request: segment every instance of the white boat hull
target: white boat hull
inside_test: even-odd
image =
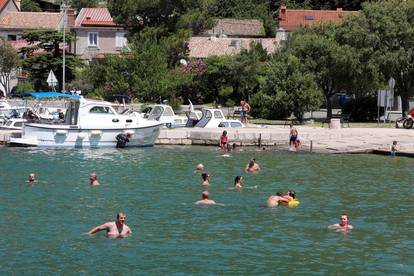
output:
[[[36,124],[26,124],[23,130],[21,138],[10,138],[9,145],[26,146],[53,147],[82,148],[115,147],[117,142],[115,137],[121,133],[127,133],[131,134],[130,142],[125,145],[128,147],[136,147],[153,146],[159,135],[162,124],[148,126],[107,129],[86,129],[72,128],[66,125],[59,126],[55,125],[48,126]]]

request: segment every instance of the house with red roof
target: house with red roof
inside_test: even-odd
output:
[[[76,37],[72,48],[74,53],[84,60],[91,60],[96,57],[100,58],[105,56],[105,54],[116,54],[126,47],[127,41],[125,34],[125,30],[114,22],[112,16],[107,8],[82,8],[75,21],[75,23],[72,29]]]
[[[294,31],[302,27],[306,26],[310,26],[319,25],[325,23],[341,23],[345,17],[355,15],[359,13],[358,11],[345,11],[341,8],[337,8],[336,10],[316,10],[294,9],[287,9],[286,6],[282,5],[279,10],[279,28],[276,37],[279,43],[285,41],[289,33]]]

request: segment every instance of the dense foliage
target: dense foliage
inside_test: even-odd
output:
[[[39,4],[36,2],[32,0],[22,0],[21,3],[21,11],[28,12],[40,12],[42,11]]]
[[[22,63],[22,68],[28,71],[35,90],[49,90],[49,88],[46,81],[50,70],[53,70],[58,80],[59,84],[58,89],[62,89],[62,63],[63,65],[62,52],[60,46],[63,41],[63,34],[60,32],[52,30],[36,30],[22,33],[22,39],[26,40],[30,43],[28,47],[23,48],[19,51],[25,58]],[[66,81],[69,82],[73,79],[73,72],[77,67],[82,66],[81,61],[73,54],[66,53]],[[66,42],[68,43],[74,38],[68,33],[66,37]]]
[[[20,63],[19,57],[17,51],[8,43],[0,39],[0,83],[4,88],[4,95],[1,96],[7,96],[10,92],[10,82],[13,72],[15,72],[18,67]]]

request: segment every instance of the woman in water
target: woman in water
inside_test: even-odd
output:
[[[242,185],[244,180],[242,176],[236,176],[234,182],[234,188],[237,189],[242,189]]]
[[[209,182],[210,178],[209,174],[205,173],[202,173],[201,176],[203,181],[202,184],[204,186],[209,186]]]

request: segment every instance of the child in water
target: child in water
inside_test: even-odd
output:
[[[397,141],[393,141],[392,146],[391,144],[390,155],[392,156],[396,156],[396,152],[398,151]]]

